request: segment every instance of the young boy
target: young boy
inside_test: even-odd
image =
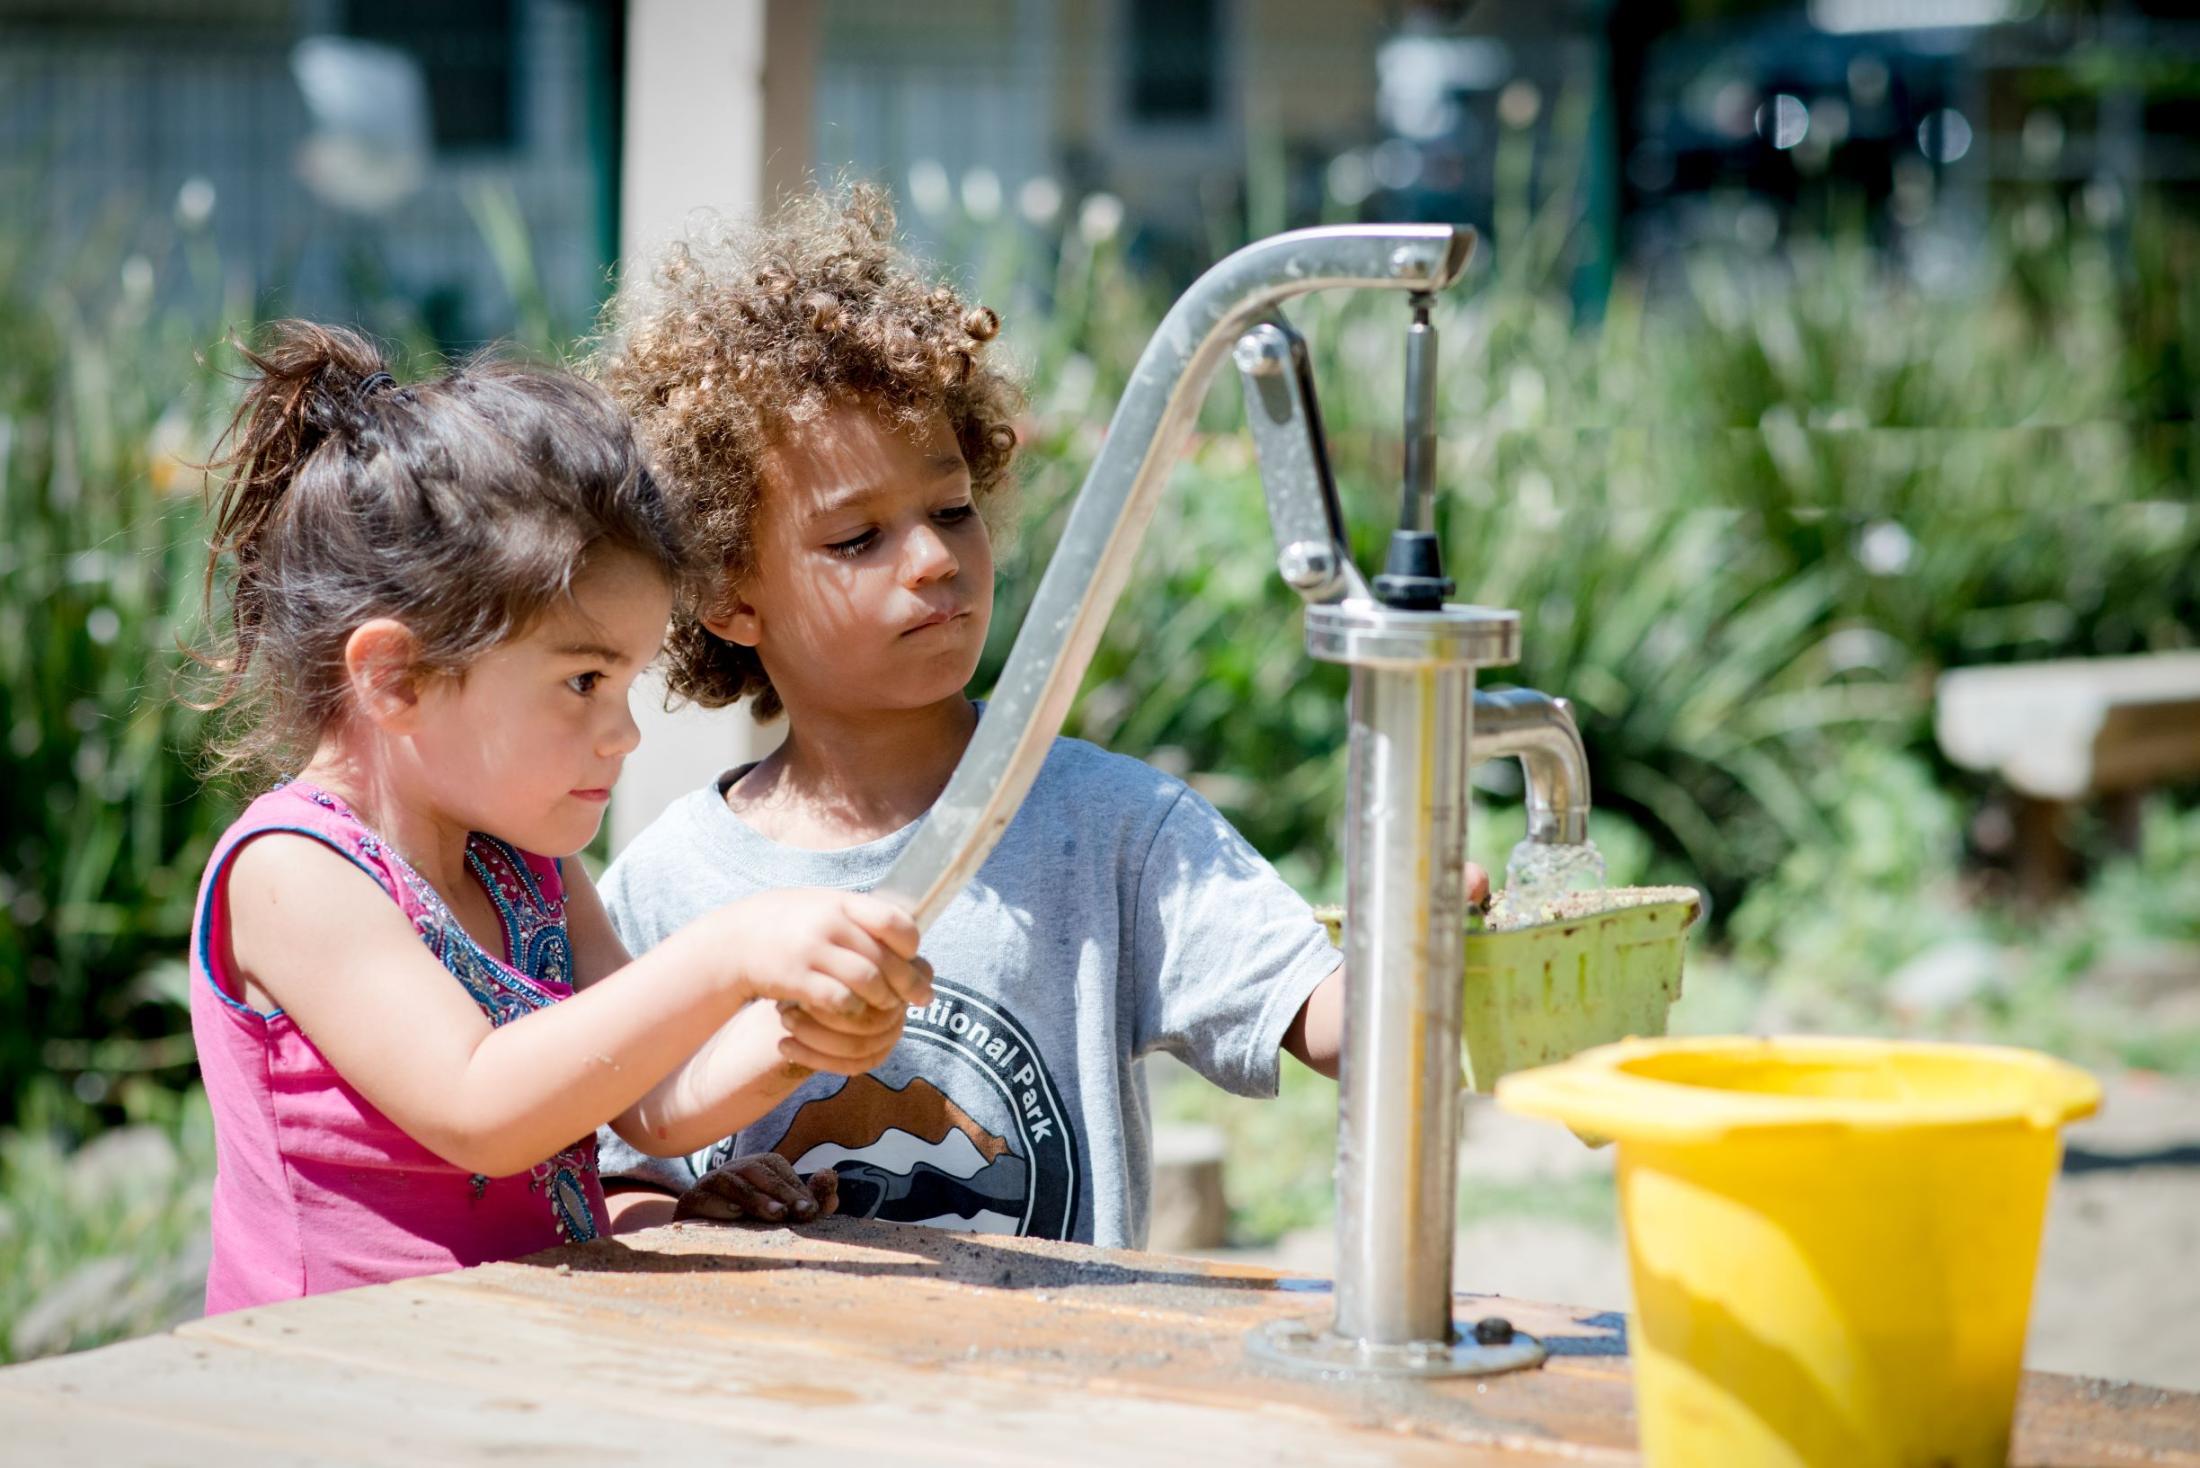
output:
[[[724,576],[671,632],[668,675],[674,691],[713,707],[750,695],[759,719],[785,711],[789,732],[778,751],[680,800],[628,847],[602,884],[615,925],[631,951],[642,953],[698,914],[745,895],[789,885],[868,889],[883,877],[948,779],[983,713],[964,693],[985,643],[994,586],[989,531],[1010,509],[1016,389],[984,356],[998,320],[898,258],[884,196],[859,189],[843,204],[812,194],[760,229],[676,245],[645,287],[623,298],[604,375]],[[740,1155],[773,1150],[802,1172],[834,1170],[842,1214],[1136,1247],[1148,1226],[1150,1116],[1138,1058],[1165,1050],[1230,1092],[1274,1095],[1281,1051],[1334,1076],[1343,1011],[1340,958],[1306,904],[1210,805],[1178,780],[1079,740],[1059,739],[997,850],[924,938],[937,998],[907,1012],[902,1038],[885,1065],[851,1079],[788,1068],[784,1101],[741,1134],[687,1160],[649,1159],[607,1136],[601,1169],[622,1229],[670,1214],[669,1193],[743,1199]],[[757,1005],[733,1023],[779,1026],[813,1046],[847,1043],[804,1018]]]

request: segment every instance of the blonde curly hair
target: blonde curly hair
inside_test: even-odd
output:
[[[713,708],[750,696],[759,722],[776,716],[783,707],[755,651],[714,636],[702,623],[755,568],[754,528],[761,500],[761,466],[773,440],[853,398],[915,430],[944,415],[965,458],[979,511],[997,534],[1012,503],[1019,386],[984,356],[1000,325],[992,309],[966,303],[952,286],[924,275],[895,247],[893,207],[883,189],[863,185],[803,193],[759,226],[716,225],[672,244],[643,277],[630,281],[613,303],[594,373],[636,424],[655,472],[677,505],[698,564],[717,569],[715,581],[684,600],[666,643],[667,679],[673,694]]]

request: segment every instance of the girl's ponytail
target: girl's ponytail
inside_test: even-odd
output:
[[[262,535],[289,493],[301,469],[324,444],[334,440],[356,450],[367,431],[369,404],[396,386],[378,349],[365,336],[340,328],[290,319],[269,324],[258,347],[233,343],[255,372],[207,467],[226,476],[212,503],[213,528],[205,584],[209,615],[221,558],[233,557],[235,580],[230,609],[234,642],[213,665],[224,677],[210,708],[225,705],[243,682],[261,632],[266,592],[259,575]]]

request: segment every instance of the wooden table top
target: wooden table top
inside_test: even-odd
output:
[[[1446,1383],[1336,1383],[1268,1374],[1245,1359],[1244,1332],[1279,1315],[1327,1315],[1326,1283],[1244,1266],[836,1218],[798,1230],[682,1224],[459,1273],[311,1298],[190,1323],[171,1333],[0,1370],[0,1457],[11,1463],[354,1464],[636,1462],[821,1462],[855,1453],[893,1464],[1382,1463],[1510,1467],[1550,1459],[1601,1464],[1635,1463],[1622,1317],[1462,1295],[1461,1315],[1503,1314],[1551,1345],[1542,1370]],[[2030,1375],[2020,1404],[2016,1463],[2200,1465],[2200,1396],[2066,1377]]]

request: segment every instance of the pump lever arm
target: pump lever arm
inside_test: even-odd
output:
[[[1237,342],[1233,355],[1245,389],[1246,412],[1274,534],[1280,574],[1306,601],[1317,604],[1368,598],[1367,588],[1351,558],[1304,340],[1279,313],[1253,327]]]

